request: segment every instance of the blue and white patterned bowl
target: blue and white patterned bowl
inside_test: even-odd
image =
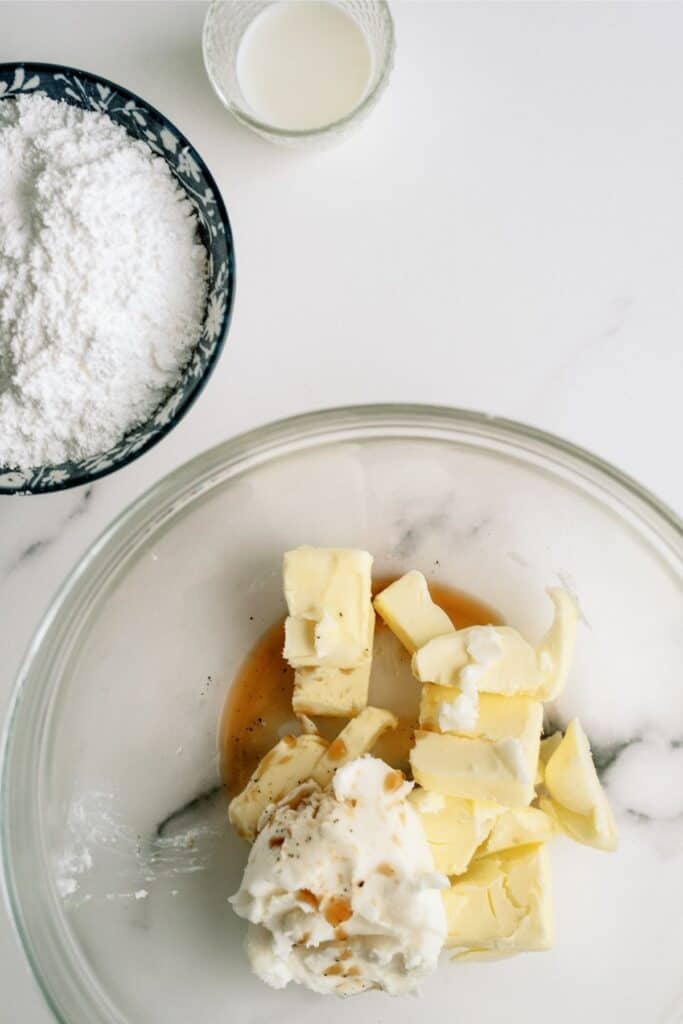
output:
[[[131,92],[105,79],[91,73],[59,65],[43,63],[0,63],[0,101],[25,93],[37,93],[86,109],[104,113],[136,139],[144,142],[166,162],[197,213],[201,239],[208,251],[209,288],[201,332],[189,361],[184,368],[176,385],[145,423],[134,427],[112,448],[87,459],[40,467],[26,471],[0,466],[0,494],[45,493],[87,483],[126,465],[152,447],[178,423],[201,392],[213,370],[224,344],[232,313],[235,285],[235,258],[230,221],[219,189],[204,162],[185,136],[157,110]]]

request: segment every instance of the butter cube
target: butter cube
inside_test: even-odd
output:
[[[442,795],[416,788],[410,795],[409,801],[418,813],[433,857],[435,868],[440,873],[453,876],[464,873],[478,848],[490,833],[497,819],[505,810],[498,805],[490,802],[480,802]]]
[[[432,601],[425,577],[419,571],[410,571],[382,591],[374,600],[374,607],[385,623],[410,653],[425,645],[428,641],[443,634],[454,632],[455,628],[447,614]]]
[[[363,550],[302,547],[285,553],[283,564],[284,589],[289,613],[285,623],[285,658],[294,668],[315,667],[355,668],[371,660],[371,646],[369,642],[374,624],[371,599],[371,576],[372,556]]]
[[[372,663],[371,659],[373,650],[375,617],[374,612],[370,606],[366,647],[369,656],[356,668],[340,668],[327,665],[297,668],[295,672],[292,706],[296,715],[352,717],[367,705]]]
[[[495,741],[418,730],[410,757],[410,762],[414,779],[424,788],[444,795],[483,801],[493,801],[508,807],[520,807],[528,805],[534,797],[535,764],[531,774],[523,746],[519,739],[511,737]]]
[[[367,707],[345,726],[323,754],[313,770],[312,777],[322,788],[328,785],[337,769],[348,762],[362,756],[370,751],[381,734],[388,729],[397,727],[398,720],[394,714],[384,709]]]
[[[511,627],[475,626],[432,639],[415,652],[412,662],[412,670],[417,680],[444,686],[458,686],[462,689],[476,688],[479,692],[499,693],[503,695],[534,694],[540,679],[535,649]]]
[[[590,814],[602,792],[600,784],[593,762],[588,739],[576,718],[569,725],[563,738],[549,758],[545,770],[545,785],[554,801],[578,814]]]
[[[481,736],[494,740],[502,739],[509,736],[528,736],[533,739],[536,757],[540,747],[543,712],[542,703],[526,696],[507,697],[496,694],[484,693],[480,695],[479,713],[476,725],[471,729],[439,730],[439,718],[449,706],[455,702],[461,692],[459,688],[426,683],[422,688],[419,715],[420,727],[438,731],[452,731],[462,735]]]
[[[607,852],[612,852],[616,849],[618,840],[616,828],[611,811],[608,805],[588,815],[580,815],[557,804],[549,797],[541,796],[538,801],[540,809],[553,818],[559,830],[577,843]]]
[[[559,731],[540,740],[539,759],[536,776],[536,785],[537,787],[543,784],[545,776],[545,767],[551,755],[562,740],[563,736],[562,732]]]
[[[371,663],[367,662],[356,668],[345,669],[323,666],[296,669],[295,673],[292,706],[296,715],[345,717],[349,718],[357,714],[367,705],[371,667]]]
[[[307,734],[298,737],[285,736],[262,759],[244,789],[231,801],[228,811],[229,819],[240,836],[251,841],[257,836],[259,818],[269,804],[277,802],[298,785],[312,777],[314,769],[327,747],[327,742],[319,736]]]
[[[495,853],[517,847],[546,842],[555,835],[558,829],[555,818],[534,806],[507,810],[497,816],[487,837],[476,854],[476,859]]]
[[[539,684],[535,695],[541,700],[548,701],[556,699],[564,688],[571,666],[573,655],[579,610],[576,600],[563,588],[550,588],[547,592],[555,607],[554,620],[548,632],[536,649],[540,675]]]
[[[563,739],[563,734],[560,730],[554,733],[541,739],[539,753],[539,759],[543,765],[544,771],[548,761]]]
[[[550,756],[545,767],[544,781],[550,800],[546,798],[541,803],[543,809],[554,815],[560,827],[576,841],[608,851],[615,850],[617,843],[616,828],[609,804],[596,772],[588,740],[579,722],[576,718],[569,724],[564,737]]]
[[[521,952],[547,950],[552,944],[552,914],[549,854],[544,845],[534,845],[492,855],[474,863],[467,873],[453,882],[450,888],[442,892],[447,919],[448,933],[446,945],[457,950],[455,959],[474,953],[494,953],[500,955],[512,955]]]
[[[419,717],[420,728],[424,729],[450,733],[497,742],[509,739],[519,741],[523,758],[525,775],[533,782],[535,782],[539,754],[540,736],[542,728],[543,709],[541,703],[528,697],[506,697],[495,694],[480,694],[478,714],[474,728],[459,728],[449,710],[456,706],[461,693],[460,689],[433,684],[425,684],[422,688]]]

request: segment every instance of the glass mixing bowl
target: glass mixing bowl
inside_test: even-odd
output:
[[[230,680],[250,645],[283,610],[280,573],[282,550],[301,543],[362,546],[375,554],[378,574],[414,567],[487,601],[532,639],[540,636],[551,614],[543,588],[560,580],[578,593],[584,617],[568,693],[549,712],[554,725],[580,714],[617,814],[622,843],[611,857],[558,839],[553,846],[557,940],[553,951],[497,963],[453,965],[446,960],[424,989],[423,1003],[373,994],[324,1004],[325,1020],[408,1024],[419,1010],[429,1017],[459,1008],[482,1024],[518,1019],[572,1023],[588,1009],[590,1020],[674,1021],[680,964],[678,905],[681,871],[680,738],[683,734],[681,690],[681,528],[670,512],[630,480],[585,452],[524,426],[468,412],[416,407],[376,407],[320,412],[271,425],[226,443],[196,458],[157,484],[114,522],[66,581],[30,646],[20,677],[6,737],[2,786],[2,842],[6,891],[22,944],[56,1019],[71,1024],[185,1024],[189,1021],[313,1022],[323,1009],[320,998],[295,988],[275,993],[251,977],[241,945],[243,927],[226,902],[238,883],[247,849],[231,835],[217,773],[217,725]]]

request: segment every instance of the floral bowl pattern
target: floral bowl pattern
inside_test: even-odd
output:
[[[189,409],[207,382],[225,342],[232,311],[235,286],[235,261],[231,226],[222,197],[212,176],[199,155],[182,133],[157,110],[129,91],[92,73],[52,64],[17,62],[0,64],[0,101],[28,92],[37,93],[87,109],[105,113],[133,137],[144,142],[165,161],[196,211],[201,239],[207,249],[209,283],[207,300],[201,332],[189,361],[182,370],[176,385],[145,423],[134,427],[112,448],[87,459],[23,470],[0,465],[0,494],[46,493],[86,483],[122,467],[141,455],[172,429]]]

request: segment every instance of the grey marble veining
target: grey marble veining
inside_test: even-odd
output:
[[[47,548],[60,541],[66,528],[72,523],[87,513],[94,493],[94,484],[78,489],[75,493],[75,502],[73,508],[67,512],[63,519],[55,525],[51,526],[50,532],[31,541],[22,548],[14,558],[10,558],[6,564],[0,568],[0,582],[8,580],[14,572],[22,568],[26,562],[44,554]]]

